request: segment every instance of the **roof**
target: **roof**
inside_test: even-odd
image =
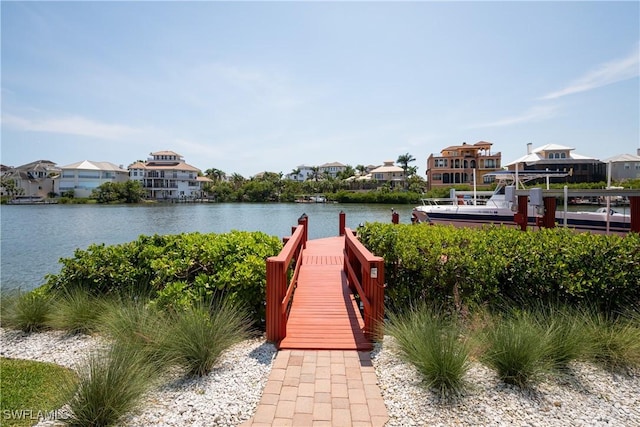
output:
[[[379,167],[372,170],[370,174],[377,173],[389,173],[400,172],[404,172],[404,169],[398,166],[388,164],[388,162],[385,162],[385,165]]]
[[[588,160],[598,160],[592,157],[586,156],[571,152],[575,148],[554,144],[547,144],[530,151],[532,152],[503,165],[508,166],[521,163],[532,164],[540,162],[545,162],[543,163],[552,162],[565,163],[573,161]],[[545,157],[545,153],[554,151],[559,151],[568,152],[568,157],[561,159],[549,159]]]
[[[640,157],[639,155],[627,154],[619,154],[621,155],[614,156],[603,161],[606,163],[607,162],[636,162],[640,161]]]
[[[183,156],[179,154],[172,151],[166,150],[165,151],[161,151],[155,152],[150,153],[150,155],[155,156],[165,155],[166,156],[177,156],[181,158]]]
[[[326,163],[320,166],[320,168],[333,167],[345,167],[347,166],[343,164],[338,162],[332,162],[330,163]]]
[[[90,170],[110,171],[121,172],[127,173],[128,171],[112,163],[108,162],[97,162],[86,160],[78,162],[72,164],[60,167],[60,169]]]

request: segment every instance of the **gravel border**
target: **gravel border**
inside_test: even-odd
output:
[[[573,363],[567,376],[550,378],[528,389],[523,389],[503,383],[492,370],[477,362],[472,362],[465,379],[469,387],[468,393],[457,399],[446,401],[422,385],[419,374],[414,367],[399,358],[392,338],[385,335],[384,344],[376,344],[371,356],[390,419],[386,426],[514,426],[640,426],[640,373],[614,374],[587,363]]]
[[[502,383],[490,369],[476,362],[472,363],[466,378],[470,389],[465,395],[453,401],[443,401],[433,392],[422,387],[418,371],[398,357],[391,337],[386,336],[383,344],[376,344],[371,357],[390,419],[386,426],[467,426],[471,425],[492,426],[617,426],[640,427],[640,373],[614,374],[587,363],[573,363],[571,373],[565,377],[548,379],[529,389],[524,390]],[[191,379],[176,375],[145,397],[139,410],[124,419],[125,425],[202,426],[235,426],[252,417],[267,381],[276,352],[275,347],[260,338],[242,342],[223,353],[220,362],[209,375]],[[30,334],[0,328],[0,356],[50,362],[72,368],[89,352],[108,344],[103,338],[84,335],[70,335],[56,330]],[[56,424],[49,421],[42,421],[37,426],[48,427]]]

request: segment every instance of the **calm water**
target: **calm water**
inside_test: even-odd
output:
[[[318,204],[159,204],[146,206],[108,205],[58,205],[0,206],[1,237],[0,242],[0,287],[4,290],[14,288],[31,289],[42,284],[46,274],[59,272],[61,267],[58,259],[72,257],[75,249],[85,249],[92,243],[116,244],[136,240],[140,235],[173,234],[188,232],[221,233],[233,230],[260,231],[279,237],[290,235],[292,226],[296,225],[300,215],[305,212],[309,218],[309,238],[329,237],[338,235],[338,219],[340,210],[346,212],[346,227],[356,228],[360,222],[391,222],[390,205]],[[402,223],[409,223],[412,206],[396,207]]]

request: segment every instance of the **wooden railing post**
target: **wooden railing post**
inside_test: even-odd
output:
[[[376,260],[371,262],[370,267],[371,275],[370,288],[368,294],[371,307],[371,322],[370,327],[371,339],[378,341],[382,339],[384,332],[383,328],[384,320],[384,279],[385,275],[384,268],[384,261],[381,257]]]
[[[514,216],[514,222],[519,225],[522,231],[526,231],[528,223],[528,196],[524,195],[525,196],[518,196],[518,204],[517,208],[518,208],[517,212]]]
[[[630,231],[640,233],[640,197],[634,196],[629,197],[630,205]]]
[[[340,211],[339,216],[339,236],[344,236],[345,234],[346,219],[346,215],[344,211]]]
[[[306,249],[306,243],[308,239],[308,217],[305,212],[299,217],[298,222],[298,224],[304,226],[304,230],[303,243],[302,247]]]
[[[277,257],[270,257],[267,259],[266,270],[267,275],[266,286],[266,317],[267,339],[268,341],[277,343],[283,339],[286,335],[286,315],[281,309],[281,302],[285,295],[287,286],[285,267],[283,263],[275,259]]]
[[[554,228],[556,225],[556,197],[543,197],[544,205],[544,209],[543,226],[546,228]]]

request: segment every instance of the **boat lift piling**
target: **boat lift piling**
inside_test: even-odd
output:
[[[557,208],[556,196],[564,196],[565,214],[567,210],[567,200],[570,195],[604,195],[608,198],[614,195],[626,196],[629,200],[630,206],[630,231],[640,233],[640,190],[618,189],[592,190],[568,190],[566,186],[560,192],[553,190],[546,190],[542,191],[542,203],[536,200],[533,205],[544,207],[541,217],[536,218],[536,226],[547,228],[553,228],[557,225],[555,217]],[[528,217],[527,210],[530,203],[529,199],[537,199],[538,195],[531,197],[532,193],[541,191],[541,189],[532,188],[528,190],[516,190],[518,211],[514,214],[514,222],[520,226],[521,230],[525,231],[528,223]],[[566,214],[564,220],[564,226],[566,226]],[[609,212],[609,206],[606,211]],[[607,215],[607,223],[609,216]]]

